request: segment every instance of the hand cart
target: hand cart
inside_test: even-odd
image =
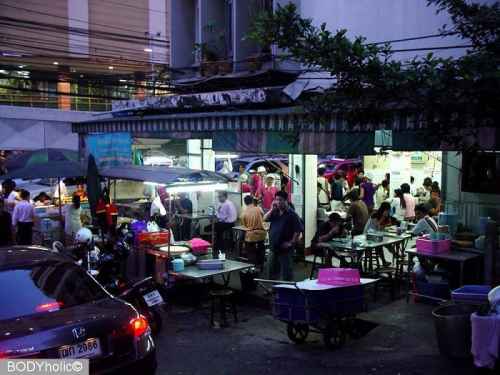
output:
[[[324,343],[329,348],[334,349],[342,347],[345,343],[347,335],[353,338],[360,338],[355,322],[356,314],[365,311],[364,294],[364,285],[375,283],[378,279],[363,279],[359,285],[341,286],[336,286],[317,284],[317,280],[305,280],[301,282],[287,282],[275,280],[255,279],[261,287],[272,293],[272,311],[274,318],[287,323],[287,334],[291,341],[298,344],[304,343],[310,331],[322,334]]]

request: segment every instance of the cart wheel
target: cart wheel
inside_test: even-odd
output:
[[[295,323],[288,323],[287,326],[287,333],[290,340],[297,344],[301,344],[304,343],[308,335],[309,331],[309,327],[307,324]]]
[[[345,343],[346,339],[346,335],[343,329],[338,323],[333,321],[329,323],[323,335],[323,338],[325,346],[330,349],[337,349],[342,347]]]

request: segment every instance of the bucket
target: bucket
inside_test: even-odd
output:
[[[473,305],[462,304],[458,305],[454,304],[436,308],[433,312],[436,333],[439,349],[441,354],[450,358],[469,358],[471,355],[471,343],[472,339],[471,328],[471,314],[477,311],[478,307]]]
[[[175,259],[170,263],[172,263],[172,267],[174,272],[182,272],[184,269],[184,261],[181,259]]]

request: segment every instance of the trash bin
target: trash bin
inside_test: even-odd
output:
[[[460,305],[453,304],[439,307],[433,310],[436,333],[439,349],[441,354],[451,358],[467,358],[471,356],[471,314],[479,308],[473,305],[460,304]]]

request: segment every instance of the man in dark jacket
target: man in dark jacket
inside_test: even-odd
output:
[[[8,212],[4,210],[4,199],[0,197],[0,246],[7,246],[12,244],[12,223],[11,216]]]
[[[271,251],[269,263],[269,278],[274,279],[279,275],[279,280],[289,281],[293,281],[293,254],[300,235],[304,229],[298,216],[289,206],[288,201],[288,194],[283,191],[277,191],[271,210],[266,213],[264,220],[270,222],[270,239]]]

